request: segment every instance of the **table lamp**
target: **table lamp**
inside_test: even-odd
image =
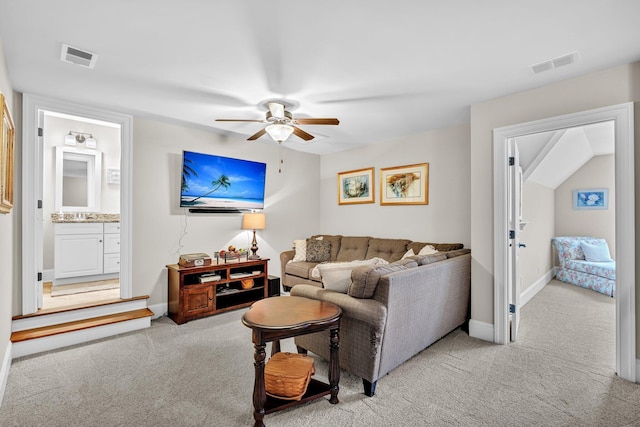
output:
[[[256,237],[256,229],[266,229],[266,221],[264,213],[245,213],[243,217],[242,229],[253,229],[253,237],[251,249],[252,255],[247,258],[253,260],[258,259],[262,258],[256,254],[258,249]]]

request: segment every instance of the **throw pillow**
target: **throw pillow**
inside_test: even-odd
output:
[[[580,244],[583,252],[585,256],[586,261],[591,262],[610,262],[614,260],[611,257],[607,242],[606,241],[602,241],[595,244],[591,244],[583,242]]]
[[[293,262],[306,261],[306,239],[300,239],[298,240],[293,240],[295,252],[294,258],[292,260]]]
[[[331,264],[319,264],[317,267],[320,273],[322,279],[323,287],[328,290],[342,293],[346,293],[351,283],[351,273],[354,266],[341,266],[337,268]]]
[[[439,252],[431,245],[426,245],[419,251],[418,255],[428,255],[433,254]]]
[[[318,262],[318,263],[330,261],[331,255],[331,243],[330,241],[311,239],[306,239],[306,261],[309,262]]]
[[[409,257],[414,256],[415,254],[413,250],[414,249],[409,249],[403,256],[401,259],[405,259]]]
[[[398,264],[389,264],[387,265],[367,266],[363,266],[355,268],[352,273],[352,282],[347,293],[354,298],[367,299],[372,297],[375,292],[378,282],[381,276],[397,271],[406,270],[409,268]]]

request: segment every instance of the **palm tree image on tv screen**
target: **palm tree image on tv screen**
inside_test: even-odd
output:
[[[183,155],[180,206],[192,208],[221,208],[249,210],[254,209],[262,209],[264,205],[264,199],[266,168],[266,164],[264,163],[200,153],[184,151]]]

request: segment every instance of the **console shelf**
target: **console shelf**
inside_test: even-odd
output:
[[[258,300],[268,297],[268,259],[242,261],[231,261],[199,267],[182,267],[176,264],[167,265],[168,273],[169,317],[178,324],[227,311],[249,306]],[[243,287],[243,281],[253,281],[253,286],[249,288]],[[212,273],[220,277],[216,280],[211,280]],[[201,282],[201,278],[211,281]]]

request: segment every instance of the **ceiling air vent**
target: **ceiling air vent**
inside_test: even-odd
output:
[[[532,65],[531,67],[535,75],[536,74],[556,68],[572,64],[577,61],[579,52],[575,51],[568,54],[564,55],[542,62]]]
[[[75,48],[66,44],[62,44],[61,59],[62,61],[86,67],[93,69],[97,60],[97,55],[93,53]]]

